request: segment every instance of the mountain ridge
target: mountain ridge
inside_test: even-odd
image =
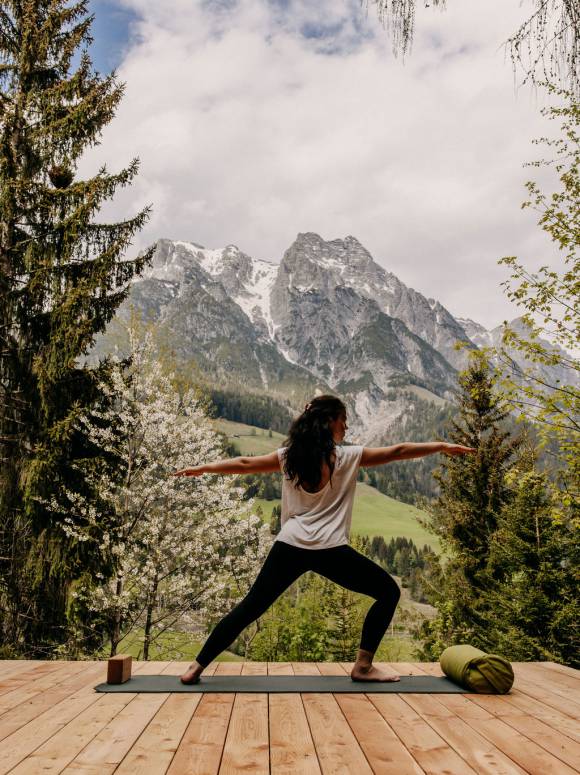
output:
[[[194,361],[211,382],[253,392],[264,390],[296,412],[315,393],[340,392],[348,407],[354,436],[369,444],[377,435],[377,425],[391,424],[405,415],[405,390],[421,391],[421,398],[453,401],[458,370],[467,364],[467,350],[481,346],[492,334],[469,318],[456,318],[438,301],[408,287],[373,259],[369,251],[353,236],[327,241],[314,232],[300,232],[278,263],[253,258],[232,243],[216,250],[191,241],[160,239],[156,244],[151,266],[131,284],[129,296],[117,312],[118,318],[126,320],[130,306],[135,305],[147,318],[166,328],[175,342],[176,357]],[[96,346],[95,352],[108,351],[107,333]],[[456,349],[456,341],[464,342],[464,348]]]

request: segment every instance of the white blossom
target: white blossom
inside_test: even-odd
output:
[[[109,617],[113,641],[144,623],[147,610],[152,620],[151,637],[166,627],[189,626],[224,615],[249,588],[271,545],[270,529],[254,514],[249,513],[252,504],[242,500],[244,487],[234,487],[231,476],[171,477],[171,471],[223,458],[222,444],[193,389],[180,396],[172,387],[172,375],[164,374],[161,364],[155,358],[150,334],[140,341],[134,329],[129,329],[132,363],[125,371],[117,360],[111,375],[111,388],[102,386],[113,403],[110,410],[96,409],[79,418],[79,425],[95,445],[123,461],[123,480],[109,476],[105,470],[87,473],[97,478],[101,498],[112,507],[116,518],[115,525],[100,538],[99,549],[110,551],[117,559],[118,573],[107,582],[97,573],[91,586],[74,594],[90,594],[89,609]],[[62,521],[63,531],[80,541],[88,541],[99,516],[94,505],[71,493],[66,493],[70,515]]]

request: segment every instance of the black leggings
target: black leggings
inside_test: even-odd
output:
[[[347,545],[323,549],[304,549],[279,541],[275,541],[254,583],[245,598],[216,625],[195,660],[204,668],[219,654],[228,647],[247,626],[261,616],[286,589],[305,572],[311,570],[352,591],[370,596],[375,599],[366,616],[361,635],[360,648],[374,654],[392,618],[400,597],[400,590],[394,579],[380,566]]]

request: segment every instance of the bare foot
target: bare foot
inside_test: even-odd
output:
[[[372,665],[369,667],[363,667],[355,665],[351,672],[351,679],[354,681],[366,681],[395,682],[400,680],[399,676],[390,675]]]
[[[191,666],[180,678],[181,682],[188,685],[195,684],[199,682],[200,678],[200,672],[198,666]]]

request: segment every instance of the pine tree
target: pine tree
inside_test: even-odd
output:
[[[90,444],[72,428],[79,411],[99,398],[98,380],[106,374],[106,363],[93,370],[75,366],[75,361],[89,350],[96,333],[103,330],[126,295],[129,282],[150,259],[150,252],[129,261],[121,257],[149,216],[149,207],[120,224],[95,222],[100,207],[120,187],[128,185],[137,173],[137,159],[120,172],[110,173],[104,167],[88,180],[75,179],[77,164],[84,151],[98,143],[103,127],[111,121],[124,91],[114,73],[104,78],[94,71],[88,52],[92,16],[87,15],[87,0],[71,4],[65,0],[28,0],[2,3],[0,10],[0,97],[2,110],[0,128],[0,454],[0,543],[1,601],[0,642],[22,653],[45,654],[66,636],[66,608],[71,583],[103,561],[59,530],[60,517],[44,505],[62,487],[85,493],[87,487],[73,462],[89,454]]]
[[[577,630],[580,613],[580,601],[577,570],[580,565],[580,547],[573,529],[555,517],[558,509],[559,493],[544,474],[535,470],[533,453],[508,475],[508,481],[514,492],[514,497],[501,513],[490,547],[490,567],[502,570],[494,574],[502,579],[491,586],[487,595],[486,637],[488,650],[518,661],[543,660],[563,662],[577,668],[580,664],[578,653]]]
[[[272,509],[270,523],[270,531],[272,535],[277,535],[281,528],[281,505],[275,505]]]
[[[420,523],[438,536],[450,559],[444,570],[442,587],[433,594],[433,604],[439,608],[438,616],[430,622],[425,622],[417,636],[425,641],[420,659],[437,659],[444,647],[460,642],[469,642],[476,647],[483,636],[484,619],[478,611],[490,582],[489,556],[491,539],[498,527],[498,516],[510,497],[510,490],[504,477],[517,462],[516,455],[524,440],[523,436],[512,438],[510,433],[501,429],[501,424],[508,414],[501,396],[494,391],[496,376],[492,373],[486,351],[471,351],[467,369],[460,373],[458,402],[460,409],[459,421],[452,421],[449,435],[452,442],[477,448],[477,454],[463,458],[446,457],[434,475],[440,486],[439,498],[428,506],[429,516],[427,520],[418,519]],[[498,573],[501,577],[501,567],[490,573]]]
[[[361,613],[358,595],[340,586],[326,582],[327,589],[325,611],[330,620],[328,633],[329,637],[329,656],[335,661],[355,661],[360,640],[363,617]]]

